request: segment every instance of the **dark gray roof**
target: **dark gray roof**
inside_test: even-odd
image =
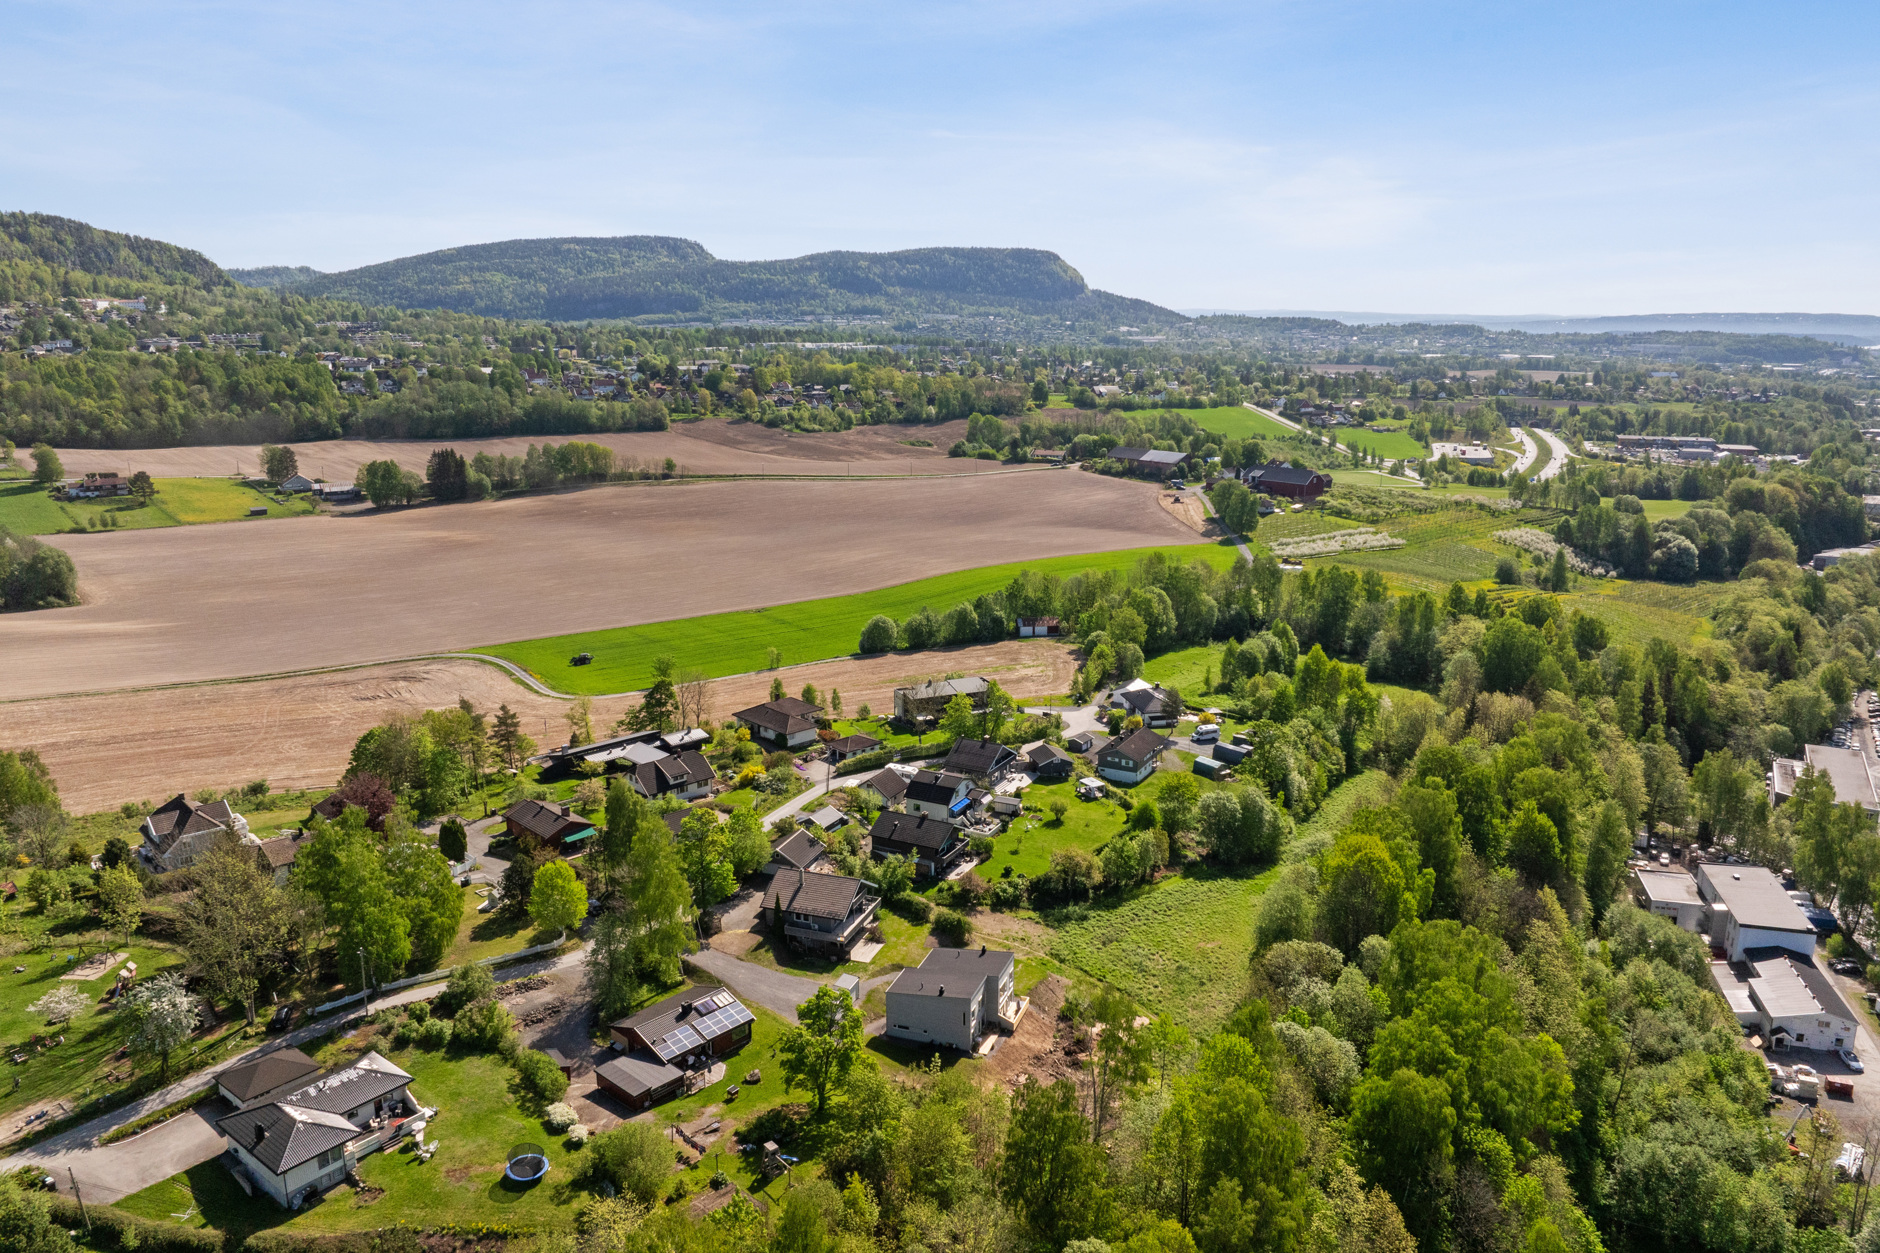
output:
[[[799,829],[776,843],[773,848],[772,859],[782,865],[798,869],[811,865],[826,852],[826,846],[807,830]]]
[[[1099,758],[1114,751],[1138,762],[1151,760],[1170,744],[1167,739],[1144,727],[1117,737],[1101,748]]]
[[[693,1039],[708,1043],[745,1022],[753,1021],[753,1017],[728,989],[696,986],[676,994],[613,1024],[616,1029],[635,1032],[658,1052],[660,1040],[681,1035],[688,1027],[693,1033]],[[673,1055],[686,1052],[689,1048],[679,1048]]]
[[[604,1078],[620,1089],[636,1097],[643,1096],[683,1078],[684,1072],[659,1060],[649,1054],[636,1050],[618,1056],[595,1069],[597,1078]]]
[[[968,775],[982,775],[989,774],[1014,760],[1016,755],[1010,748],[993,740],[961,738],[955,741],[944,762],[945,769]]]
[[[881,771],[869,777],[862,785],[870,788],[881,794],[886,800],[892,803],[900,799],[906,792],[909,780],[898,772],[884,767]]]
[[[1029,763],[1035,767],[1042,767],[1055,762],[1069,763],[1075,760],[1068,754],[1051,743],[1041,743],[1028,751],[1026,755]]]
[[[876,820],[870,829],[870,839],[878,844],[883,840],[924,849],[939,851],[960,838],[958,830],[945,820],[928,816],[891,812],[884,812]]]
[[[793,869],[781,869],[773,878],[763,899],[763,907],[839,920],[848,917],[860,896],[864,895],[862,881],[851,877],[809,872]]]
[[[1111,449],[1108,455],[1113,460],[1138,462],[1155,465],[1177,465],[1186,459],[1187,454],[1179,452],[1147,449],[1135,447],[1120,446]]]
[[[1794,974],[1807,989],[1822,1011],[1850,1021],[1858,1021],[1831,979],[1811,961],[1790,950],[1777,947],[1761,947],[1744,950],[1744,960],[1759,968],[1765,964],[1786,961]]]
[[[792,696],[742,710],[734,714],[734,718],[771,731],[787,735],[815,728],[819,707]]]
[[[874,737],[861,734],[856,734],[839,738],[830,742],[827,747],[834,752],[841,754],[852,754],[870,751],[881,747],[882,741]]]
[[[226,800],[219,800],[206,804],[190,802],[185,795],[179,794],[170,801],[152,811],[147,820],[150,830],[154,834],[159,851],[167,853],[181,837],[225,828],[233,824],[234,812]]]
[[[564,804],[528,799],[524,799],[502,813],[505,820],[546,841],[563,839],[584,829],[592,830],[593,824]]]
[[[972,697],[982,696],[988,691],[988,680],[983,677],[965,677],[961,678],[933,679],[905,688],[896,688],[896,696],[906,692],[909,699],[918,701],[949,700],[954,696],[963,694]]]
[[[1250,477],[1256,483],[1276,483],[1293,486],[1308,486],[1321,476],[1320,472],[1276,463],[1270,463],[1252,471]]]
[[[667,754],[634,766],[635,780],[643,794],[650,796],[700,783],[709,783],[716,778],[714,770],[700,753],[689,749],[677,754]]]
[[[905,968],[889,988],[890,995],[916,995],[939,996],[942,988],[952,988],[950,998],[969,999],[979,984],[988,979],[1002,980],[1005,972],[1015,963],[1015,955],[1009,951],[993,951],[982,948],[957,949],[945,948],[931,950],[918,968]]]
[[[962,776],[949,773],[920,770],[908,783],[903,794],[908,800],[947,805],[952,804],[962,784],[969,782]]]
[[[369,1052],[349,1066],[328,1073],[273,1102],[223,1118],[216,1126],[231,1142],[241,1145],[257,1162],[279,1175],[362,1133],[344,1115],[410,1083],[410,1076],[375,1052]]]
[[[223,1071],[218,1078],[218,1083],[239,1100],[245,1101],[318,1072],[320,1068],[316,1062],[298,1049],[284,1048],[263,1055],[250,1061]]]

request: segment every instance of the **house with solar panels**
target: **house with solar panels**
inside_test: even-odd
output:
[[[743,1047],[751,1038],[755,1016],[727,989],[703,987],[688,989],[611,1025],[611,1047],[621,1054],[596,1069],[596,1084],[634,1109],[643,1109],[685,1091],[688,1075]]]

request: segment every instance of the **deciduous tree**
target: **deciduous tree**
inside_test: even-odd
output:
[[[863,1018],[848,994],[826,984],[797,1009],[798,1025],[787,1030],[777,1046],[784,1068],[786,1091],[800,1086],[814,1095],[816,1116],[824,1115],[831,1087],[846,1077],[863,1052]]]

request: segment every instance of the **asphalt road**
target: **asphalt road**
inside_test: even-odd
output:
[[[1539,455],[1539,448],[1527,431],[1518,427],[1511,427],[1511,432],[1515,439],[1522,445],[1523,451],[1513,464],[1511,469],[1514,474],[1523,474]]]
[[[1550,460],[1537,476],[1541,480],[1552,479],[1564,470],[1568,459],[1572,454],[1567,444],[1551,431],[1543,428],[1532,428],[1533,432],[1548,444],[1551,451]]]

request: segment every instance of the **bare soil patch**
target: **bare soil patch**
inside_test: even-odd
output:
[[[1076,1076],[1077,1067],[1066,1051],[1071,1033],[1058,1017],[1070,982],[1058,975],[1049,975],[1029,992],[1030,1002],[1025,1017],[1012,1037],[1001,1044],[987,1060],[981,1073],[988,1079],[1013,1088],[1029,1077],[1045,1083]]]
[[[61,980],[76,981],[90,981],[100,977],[111,967],[128,958],[128,952],[120,951],[108,953],[97,954],[60,976]]]
[[[282,519],[265,527],[207,526],[52,537],[76,560],[84,605],[0,617],[0,699],[244,676],[376,660],[852,593],[984,564],[1196,540],[1157,505],[1147,485],[1072,472],[1045,472],[900,480],[720,482],[607,487],[553,496],[405,510],[363,517]]]
[[[920,427],[896,425],[859,427],[845,432],[791,433],[743,420],[706,419],[676,424],[667,431],[453,440],[334,440],[292,444],[302,474],[335,482],[356,480],[359,468],[371,460],[389,459],[422,474],[433,449],[451,446],[468,459],[480,452],[521,457],[529,445],[583,440],[611,447],[620,461],[657,468],[669,457],[687,474],[952,474],[985,472],[989,463],[945,456],[946,449],[966,435],[964,420]],[[128,450],[72,449],[59,451],[68,475],[106,469],[127,473],[142,469],[157,477],[218,477],[235,473],[258,474],[260,465],[259,444]],[[927,439],[934,447],[912,447],[900,440]]]
[[[159,801],[179,791],[224,790],[264,777],[282,790],[335,784],[360,733],[395,716],[454,706],[462,696],[488,712],[505,702],[521,716],[524,728],[541,743],[559,743],[565,735],[565,702],[536,694],[493,666],[466,660],[436,659],[285,678],[106,694],[26,700],[0,705],[0,749],[37,748],[58,781],[65,804],[78,812],[97,811],[127,801]],[[988,674],[1022,699],[1067,690],[1076,664],[1067,648],[1054,640],[1010,640],[1001,644],[805,664],[780,672],[793,691],[806,682],[842,690],[846,707],[890,708],[893,687],[959,670]],[[721,679],[713,684],[711,710],[717,718],[766,699],[771,674]],[[593,718],[597,731],[610,727],[634,703],[628,698],[595,700]]]
[[[1209,515],[1195,490],[1185,490],[1176,492],[1164,491],[1158,493],[1158,502],[1165,511],[1198,534],[1210,539],[1219,539],[1225,533],[1220,523]]]

